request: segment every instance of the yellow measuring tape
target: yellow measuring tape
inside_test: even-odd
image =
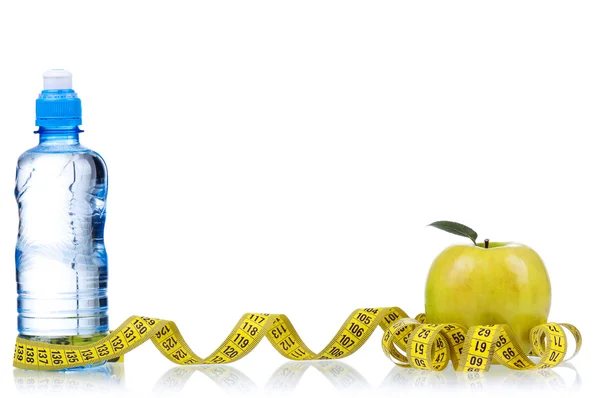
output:
[[[265,335],[277,351],[288,359],[297,360],[341,359],[357,351],[379,326],[384,330],[382,347],[386,355],[397,365],[429,370],[443,370],[451,360],[456,371],[486,372],[494,361],[512,369],[537,369],[554,367],[564,360],[567,350],[567,338],[565,329],[573,334],[576,344],[575,355],[581,347],[582,336],[574,326],[567,324],[548,323],[532,328],[530,335],[533,346],[532,354],[540,358],[535,364],[517,343],[508,325],[475,326],[468,329],[458,324],[426,324],[424,313],[412,319],[398,307],[357,309],[351,314],[328,345],[318,353],[311,351],[302,340],[286,315],[249,313],[241,318],[221,346],[205,359],[198,356],[190,349],[174,322],[141,316],[131,316],[115,330],[99,341],[85,345],[60,345],[33,341],[17,337],[13,365],[18,368],[40,370],[57,370],[85,366],[104,361],[116,360],[149,339],[166,358],[179,365],[207,364],[225,364],[239,360],[252,351]]]

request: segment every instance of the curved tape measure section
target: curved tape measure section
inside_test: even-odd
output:
[[[141,316],[132,316],[99,342],[83,345],[57,345],[17,338],[15,346],[13,365],[18,368],[40,370],[57,370],[84,366],[121,357],[149,339],[166,358],[179,365],[202,364],[224,364],[239,360],[253,350],[264,336],[283,357],[294,360],[342,359],[357,351],[368,339],[378,326],[385,331],[381,345],[387,356],[399,366],[413,366],[421,369],[442,370],[451,362],[456,370],[467,371],[487,371],[493,359],[506,366],[516,369],[546,368],[556,365],[565,359],[566,347],[565,327],[575,336],[577,354],[581,345],[581,335],[573,325],[550,323],[536,327],[531,332],[534,354],[541,357],[539,364],[534,364],[517,344],[509,328],[505,325],[477,326],[467,330],[459,324],[424,324],[425,318],[422,313],[412,320],[398,307],[357,309],[350,315],[327,346],[317,353],[310,350],[302,340],[287,316],[280,314],[247,313],[241,318],[223,343],[207,357],[203,358],[194,353],[184,339],[174,322]]]
[[[567,348],[566,328],[575,337],[576,349],[570,359],[579,352],[582,342],[581,334],[573,325],[567,324],[547,323],[531,329],[530,337],[533,343],[533,355],[540,357],[538,362],[534,363],[517,343],[514,335],[508,325],[491,325],[475,326],[466,330],[463,326],[456,324],[422,324],[410,319],[403,319],[390,327],[384,335],[382,343],[384,351],[390,359],[400,366],[411,367],[426,370],[442,370],[451,362],[455,370],[470,372],[487,372],[492,363],[498,363],[515,370],[543,369],[556,366],[564,360]]]

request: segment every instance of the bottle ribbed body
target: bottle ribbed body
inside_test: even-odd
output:
[[[56,342],[62,341],[74,343],[73,335],[83,341],[89,341],[106,334],[108,330],[108,311],[107,292],[108,267],[106,250],[104,244],[104,231],[107,190],[107,170],[104,160],[96,153],[80,145],[78,139],[78,129],[67,131],[47,131],[40,134],[40,145],[27,151],[20,156],[17,167],[15,192],[19,213],[19,228],[16,249],[16,264],[18,303],[18,328],[21,336],[38,340]]]

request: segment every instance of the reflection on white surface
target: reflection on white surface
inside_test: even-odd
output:
[[[340,361],[312,361],[298,362],[290,361],[281,366],[273,373],[264,389],[265,392],[276,394],[293,392],[300,381],[305,371],[312,366],[322,374],[340,391],[354,391],[359,392],[372,390],[369,384],[361,374],[352,367]],[[229,394],[252,393],[261,392],[260,388],[242,372],[229,365],[212,365],[210,366],[181,366],[175,367],[166,372],[155,385],[153,392],[177,392],[182,390],[186,383],[196,371],[208,377]]]
[[[379,389],[391,392],[406,390],[432,391],[446,389],[459,392],[460,391],[526,391],[532,389],[539,391],[551,390],[576,391],[581,385],[581,379],[575,367],[569,364],[564,364],[554,369],[547,369],[524,371],[513,370],[499,366],[494,366],[488,373],[456,372],[450,367],[441,372],[422,371],[412,368],[394,367],[380,385]]]
[[[288,394],[294,392],[303,375],[311,366],[317,369],[339,392],[393,393],[409,391],[432,391],[441,390],[464,391],[487,391],[500,390],[504,391],[530,389],[538,391],[549,390],[573,391],[579,388],[581,380],[575,368],[570,365],[563,365],[555,370],[548,369],[529,371],[518,371],[496,366],[488,373],[459,373],[449,368],[442,372],[423,371],[412,368],[402,368],[394,366],[379,386],[372,386],[356,369],[342,361],[320,361],[288,362],[279,367],[269,379],[263,390],[270,395]],[[196,371],[207,376],[229,394],[252,393],[261,391],[256,384],[240,371],[229,365],[212,366],[175,367],[164,374],[155,386],[154,392],[170,391],[175,392],[182,391],[186,383]],[[566,379],[558,372],[574,372]]]
[[[450,368],[442,372],[421,371],[411,368],[402,368],[394,366],[380,384],[370,384],[356,369],[342,361],[325,361],[287,362],[275,370],[262,389],[241,371],[230,365],[196,366],[178,366],[171,369],[153,383],[153,391],[175,393],[183,391],[187,382],[197,372],[211,380],[228,394],[237,395],[253,394],[263,392],[269,395],[291,394],[302,381],[303,374],[311,367],[316,368],[339,392],[367,393],[371,395],[387,395],[410,391],[434,392],[443,390],[460,392],[473,391],[502,391],[502,392],[535,390],[540,391],[559,391],[570,392],[578,389],[582,383],[575,367],[569,364],[564,364],[554,369],[527,371],[515,371],[495,365],[488,373],[457,373]],[[124,369],[122,363],[112,363],[101,367],[76,371],[39,372],[15,369],[13,373],[17,390],[26,393],[71,393],[103,393],[124,391]]]
[[[14,381],[17,391],[25,393],[69,393],[73,392],[98,393],[104,393],[120,391],[123,389],[124,379],[124,370],[123,363],[109,363],[103,366],[83,370],[63,371],[37,371],[18,369],[13,370]]]
[[[268,381],[264,391],[274,395],[282,393],[289,393],[293,392],[300,381],[305,371],[312,366],[316,369],[339,391],[353,391],[357,392],[372,391],[372,388],[365,378],[353,367],[341,361],[309,361],[299,362],[291,361],[284,364],[275,371]]]
[[[178,366],[171,369],[164,374],[155,384],[153,392],[178,392],[182,390],[187,382],[194,373],[198,372],[203,374],[228,393],[239,394],[255,393],[260,391],[256,384],[243,373],[232,366],[228,365],[213,365],[209,366]]]

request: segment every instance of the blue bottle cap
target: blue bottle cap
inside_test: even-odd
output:
[[[36,126],[45,127],[75,127],[82,125],[82,114],[81,101],[78,97],[76,92],[72,89],[72,74],[66,70],[57,69],[44,72],[44,88],[36,102]]]

